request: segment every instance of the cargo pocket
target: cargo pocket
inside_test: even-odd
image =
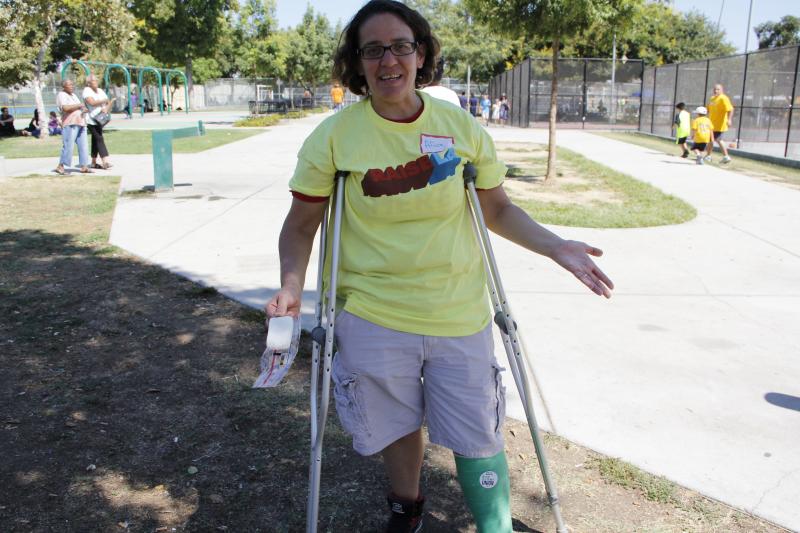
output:
[[[334,361],[332,376],[334,383],[334,397],[338,416],[341,424],[347,433],[354,437],[363,436],[367,434],[366,418],[360,398],[359,391],[359,376],[353,373],[343,372]]]
[[[502,383],[502,373],[506,370],[495,363],[493,363],[493,367],[495,384],[495,412],[496,416],[495,433],[499,432],[502,426],[505,415],[506,407],[506,401],[505,397],[506,393],[506,388]]]

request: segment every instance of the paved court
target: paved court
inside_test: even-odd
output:
[[[796,530],[800,527],[800,329],[800,192],[708,166],[702,167],[650,150],[574,130],[558,133],[558,143],[682,198],[697,208],[699,217],[683,225],[654,228],[609,230],[552,228],[563,236],[584,240],[605,250],[601,265],[618,286],[610,302],[588,294],[576,281],[549,262],[496,238],[494,242],[508,295],[531,350],[552,427],[540,402],[538,413],[543,425],[574,441],[611,456],[617,456],[691,488]],[[176,190],[150,198],[121,197],[114,218],[111,241],[139,256],[217,289],[240,301],[259,308],[278,285],[277,235],[291,199],[286,188],[300,143],[322,117],[313,116],[272,128],[260,135],[202,153],[175,155]],[[152,166],[148,156],[115,157],[124,190],[152,184]],[[491,133],[497,140],[545,142],[545,131],[492,127]],[[9,171],[45,166],[46,160],[5,161]],[[304,309],[311,312],[315,275],[312,257]],[[523,418],[518,400],[511,398],[510,415]]]

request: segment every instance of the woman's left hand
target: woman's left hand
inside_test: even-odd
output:
[[[614,287],[613,283],[592,260],[590,256],[600,257],[603,253],[601,250],[579,241],[565,240],[555,248],[552,254],[552,259],[575,276],[580,281],[596,294],[610,298],[611,291]]]

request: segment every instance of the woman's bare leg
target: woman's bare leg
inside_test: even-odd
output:
[[[421,471],[424,455],[424,447],[421,429],[419,429],[399,439],[385,448],[382,452],[384,462],[392,491],[396,497],[412,501],[418,500],[419,494],[419,488]]]

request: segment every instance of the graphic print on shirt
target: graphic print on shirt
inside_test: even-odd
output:
[[[365,196],[375,197],[396,195],[405,193],[441,182],[454,174],[461,159],[455,155],[454,148],[450,147],[443,155],[436,154],[424,155],[415,160],[393,167],[388,167],[384,170],[376,169],[371,169],[366,172],[362,181],[362,188]]]

